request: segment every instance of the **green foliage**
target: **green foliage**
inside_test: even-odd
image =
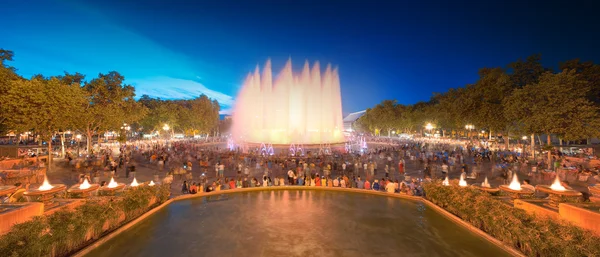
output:
[[[147,186],[135,188],[126,191],[122,197],[108,198],[93,200],[88,200],[74,211],[60,210],[48,216],[37,216],[32,220],[14,226],[9,233],[0,237],[0,252],[4,256],[68,256],[102,235],[108,230],[112,230],[137,217],[152,208],[166,201],[169,197],[169,189],[167,185],[151,187]],[[125,219],[120,218],[123,214]]]
[[[140,98],[139,102],[145,106],[150,111],[148,115],[140,121],[140,125],[143,127],[143,131],[147,133],[154,131],[162,131],[163,124],[168,124],[172,129],[181,131],[188,135],[211,133],[209,132],[218,126],[219,118],[219,113],[220,107],[218,101],[211,101],[205,94],[197,98],[189,100],[172,100],[168,101],[164,100],[151,98],[145,95]]]
[[[584,81],[579,79],[578,75],[573,71],[566,70],[558,74],[546,73],[541,76],[538,83],[527,85],[514,91],[511,96],[505,99],[505,115],[510,119],[518,121],[525,133],[540,133],[560,135],[563,139],[572,140],[594,137],[600,135],[598,128],[600,123],[599,109],[587,97],[589,88]]]
[[[499,240],[519,250],[527,256],[600,256],[600,239],[590,232],[568,223],[529,215],[524,211],[502,203],[487,194],[473,188],[464,188],[456,185],[444,186],[439,183],[426,183],[424,186],[427,199]]]

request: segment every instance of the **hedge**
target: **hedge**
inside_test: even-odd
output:
[[[73,211],[67,210],[61,210],[47,216],[36,216],[32,220],[13,226],[10,232],[0,237],[0,252],[2,256],[68,256],[94,241],[101,236],[138,217],[150,209],[168,200],[170,192],[168,185],[150,187],[146,186],[134,188],[127,190],[119,197],[100,197],[96,199],[88,200]]]
[[[495,198],[484,192],[470,187],[459,187],[455,181],[449,186],[443,186],[440,182],[424,183],[425,194],[427,199],[506,244],[511,246],[528,256],[600,256],[600,239],[591,232],[563,221],[531,215],[520,209],[514,208],[509,205],[502,203],[500,199]]]

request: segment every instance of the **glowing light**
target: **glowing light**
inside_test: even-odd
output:
[[[523,136],[522,139],[523,140],[527,140],[527,136]]]
[[[53,188],[55,186],[52,186],[49,182],[47,178],[47,176],[45,176],[43,184],[38,188],[38,190],[43,191],[49,190]]]
[[[429,123],[424,127],[428,130],[432,130],[433,129],[433,125],[430,123]]]
[[[558,191],[566,191],[567,189],[563,186],[562,185],[559,178],[558,174],[557,173],[555,180],[551,186],[549,187],[553,190]]]
[[[467,185],[467,183],[464,178],[464,175],[461,174],[459,184],[459,186],[464,187],[468,186]]]
[[[163,129],[163,130],[168,131],[170,128],[168,124],[164,124]]]
[[[81,139],[82,137],[79,133],[77,136],[76,134],[76,139]]]
[[[152,179],[151,182],[147,185],[152,186],[156,185],[155,184]]]
[[[270,60],[267,62],[261,74],[258,66],[253,74],[248,75],[239,93],[234,107],[232,133],[235,138],[243,137],[247,142],[278,144],[314,144],[343,142],[344,138],[337,128],[343,128],[342,116],[340,82],[337,68],[333,70],[329,64],[323,74],[317,61],[311,68],[307,62],[300,74],[293,74],[291,60],[289,60],[277,78],[273,79]]]
[[[84,183],[82,183],[79,185],[79,189],[89,189],[91,186],[86,177],[83,182]]]
[[[135,177],[134,176],[132,183],[130,185],[131,187],[135,187],[139,186],[139,185]]]
[[[522,190],[521,185],[519,181],[516,172],[513,176],[512,182],[509,184],[509,188],[513,190],[518,190],[518,191]]]
[[[442,185],[447,186],[449,186],[449,178],[446,176],[445,180],[442,182]]]
[[[114,179],[114,177],[113,177],[107,186],[109,188],[115,188],[119,185],[118,184]]]
[[[489,184],[487,176],[486,176],[484,181],[481,185],[481,187],[490,188],[491,188],[491,185]]]

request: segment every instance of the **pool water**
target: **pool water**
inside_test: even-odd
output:
[[[466,256],[511,256],[505,251],[457,224],[420,202],[389,197],[356,193],[304,190],[277,190],[241,193],[176,201],[92,251],[87,256],[266,256]]]

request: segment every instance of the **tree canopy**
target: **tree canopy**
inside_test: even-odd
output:
[[[518,60],[510,64],[505,68],[482,68],[479,72],[479,79],[474,83],[463,87],[453,88],[443,93],[435,93],[429,101],[416,103],[412,105],[401,105],[392,100],[386,100],[367,111],[358,121],[357,128],[366,132],[377,133],[381,130],[399,129],[399,131],[412,132],[421,131],[428,122],[441,131],[457,131],[466,130],[465,126],[469,125],[505,136],[517,134],[554,134],[565,140],[577,140],[600,136],[599,130],[600,120],[599,114],[600,106],[600,66],[591,62],[582,62],[577,59],[560,63],[561,72],[556,73],[542,65],[540,55],[533,55],[523,60]]]
[[[94,135],[100,138],[103,133],[109,131],[119,131],[126,127],[133,128],[136,135],[146,132],[157,131],[165,124],[169,124],[173,131],[190,135],[210,132],[218,127],[219,113],[220,107],[218,102],[204,95],[188,100],[163,100],[142,96],[139,100],[135,99],[135,88],[125,83],[125,77],[116,71],[101,73],[87,82],[84,74],[64,72],[62,75],[47,77],[39,73],[30,79],[25,79],[16,74],[16,69],[8,65],[15,54],[11,51],[0,49],[0,104],[0,132],[13,131],[17,133],[30,132],[41,137],[44,141],[48,141],[59,132],[78,131],[86,135],[89,151]]]

